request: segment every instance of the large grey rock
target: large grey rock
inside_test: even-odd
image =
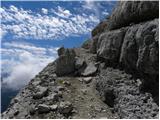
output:
[[[39,104],[37,107],[37,111],[40,113],[46,113],[50,111],[51,110],[49,106],[44,104]]]
[[[63,114],[70,114],[73,108],[72,104],[68,101],[66,102],[60,102],[59,108],[59,112]]]
[[[125,29],[118,29],[120,30],[116,30],[108,32],[101,34],[101,36],[99,37],[97,49],[97,54],[99,58],[101,58],[105,59],[105,62],[111,65],[112,64],[117,64],[118,62],[121,50],[121,45],[122,47],[123,40],[125,33]]]
[[[159,24],[158,23],[158,19],[156,19],[154,20],[143,24],[139,24],[131,27],[127,30],[122,47],[122,49],[120,59],[120,63],[124,65],[123,66],[129,70],[138,70],[139,72],[151,75],[155,75],[159,73],[159,51],[159,45],[157,40],[158,36],[158,28]]]
[[[37,92],[33,95],[33,99],[40,99],[45,96],[47,95],[48,89],[45,87],[38,87],[38,92]]]
[[[134,23],[138,23],[144,21],[151,20],[159,17],[159,5],[158,1],[120,1],[117,6],[112,13],[108,21],[107,28],[111,30],[111,29],[115,29],[130,25],[130,24]]]
[[[95,63],[89,63],[82,73],[80,74],[83,76],[89,76],[94,75],[97,71],[97,67],[93,64]]]
[[[74,49],[65,49],[63,54],[63,52],[62,52],[59,57],[56,61],[56,65],[55,65],[56,67],[56,71],[55,71],[58,77],[59,76],[63,76],[74,72],[75,70],[75,55],[76,57]]]

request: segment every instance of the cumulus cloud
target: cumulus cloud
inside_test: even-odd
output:
[[[17,43],[13,42],[9,43],[10,42],[6,42],[2,45],[6,48],[1,48],[2,56],[4,58],[1,63],[3,68],[5,68],[5,72],[6,71],[9,72],[9,76],[3,80],[3,84],[5,84],[8,88],[13,89],[19,89],[25,85],[37,74],[49,63],[55,60],[57,56],[57,52],[55,51],[59,48],[53,47],[55,48],[51,47],[47,48],[39,47],[29,44],[25,43]],[[4,59],[10,56],[11,58]],[[8,68],[8,71],[7,70]]]
[[[14,39],[17,38],[22,39],[20,38],[27,39],[41,39],[50,40],[61,39],[68,36],[75,36],[84,34],[88,34],[99,21],[99,19],[93,14],[88,15],[82,14],[73,14],[67,9],[65,9],[59,6],[56,8],[48,10],[44,8],[40,9],[43,13],[44,14],[36,13],[32,12],[34,11],[29,10],[25,10],[22,8],[18,8],[12,5],[8,8],[4,7],[0,9],[1,19],[2,22],[1,27],[3,31],[7,31],[7,32],[3,32],[5,36],[6,35],[7,35],[8,30],[11,35],[12,35]],[[46,14],[50,11],[51,15]]]
[[[41,9],[43,14],[48,14],[48,10],[44,8]]]
[[[65,18],[67,18],[72,15],[69,10],[65,10],[65,9],[59,6],[58,5],[58,10],[57,11],[53,9],[52,8],[52,12],[60,17]]]
[[[84,5],[82,7],[85,9],[87,9],[95,12],[95,14],[99,19],[100,15],[99,7],[97,7],[97,3],[94,2],[96,1],[86,0]]]

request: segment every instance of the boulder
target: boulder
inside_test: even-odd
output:
[[[56,61],[56,66],[55,64],[56,68],[56,71],[55,71],[58,77],[59,76],[63,76],[73,73],[75,70],[75,57],[76,55],[74,49],[65,49],[63,54],[63,52],[61,53],[62,52],[59,53],[60,55],[58,59]]]
[[[108,32],[101,34],[101,36],[99,37],[97,49],[97,56],[100,57],[98,58],[103,60],[110,65],[116,64],[118,63],[121,50],[121,45],[122,47],[123,40],[125,33],[126,29],[118,29],[120,30],[116,30]]]
[[[59,98],[59,94],[57,93],[52,93],[52,94],[46,97],[45,100],[52,101],[57,101]]]
[[[59,112],[63,114],[67,114],[71,113],[71,112],[73,108],[72,104],[68,101],[66,102],[60,102],[59,108]]]
[[[151,20],[159,17],[159,2],[157,1],[120,1],[117,6],[113,11],[108,21],[107,28],[108,29],[110,30],[119,28],[130,25],[130,24],[137,23],[144,21]]]
[[[97,71],[97,67],[93,64],[95,63],[89,63],[82,73],[80,74],[83,76],[89,76],[94,75]]]
[[[50,107],[47,105],[43,104],[39,104],[37,107],[38,114],[39,113],[46,113],[50,111]]]
[[[45,87],[38,87],[38,92],[37,92],[33,95],[33,99],[40,99],[45,96],[47,95],[48,89]]]

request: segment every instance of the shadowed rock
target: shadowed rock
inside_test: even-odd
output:
[[[59,57],[56,61],[56,72],[57,76],[63,76],[71,73],[75,71],[75,51],[72,49],[66,49],[60,48],[59,53],[60,56]]]
[[[144,21],[151,20],[159,17],[159,5],[158,1],[120,1],[117,6],[113,11],[108,21],[107,25],[107,29],[111,30],[114,29],[120,28],[131,24],[134,23],[138,23]]]

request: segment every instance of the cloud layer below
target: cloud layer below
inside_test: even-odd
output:
[[[5,86],[6,84],[8,88],[15,89],[20,89],[20,88],[28,83],[30,79],[31,79],[43,69],[48,63],[53,61],[56,59],[57,55],[56,50],[59,48],[48,48],[38,47],[30,44],[24,43],[8,42],[2,43],[4,44],[2,45],[6,47],[1,49],[3,61],[2,59],[2,68],[5,68],[5,72],[9,73],[9,76],[5,78],[4,77],[3,83]],[[10,56],[12,58],[7,58]]]

